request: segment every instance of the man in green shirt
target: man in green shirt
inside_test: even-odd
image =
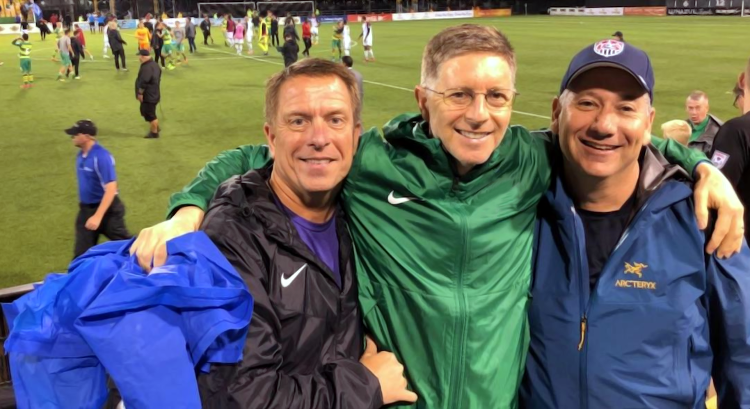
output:
[[[537,204],[550,183],[550,141],[542,134],[530,134],[525,128],[509,125],[515,93],[515,55],[507,39],[494,28],[472,25],[449,27],[432,38],[423,53],[421,83],[414,89],[420,113],[399,115],[384,126],[382,138],[375,128],[363,134],[341,196],[355,247],[359,294],[366,327],[380,348],[394,352],[404,365],[410,388],[419,395],[415,408],[514,408],[529,340],[527,313],[531,271],[531,255]],[[218,185],[229,177],[262,166],[272,160],[267,146],[245,146],[223,153],[207,164],[195,180],[171,198],[168,221],[143,231],[132,249],[144,266],[163,264],[165,241],[200,227],[204,210]],[[706,226],[706,202],[722,207],[723,226],[707,251],[713,252],[729,229],[731,238],[720,251],[729,255],[741,246],[742,228],[730,229],[733,222],[741,226],[742,209],[731,187],[718,170],[704,163],[704,155],[685,149],[675,142],[658,140],[657,144],[666,155],[696,173],[700,179],[696,196],[700,224]]]
[[[709,101],[706,93],[699,91],[693,91],[688,97],[686,101],[686,108],[689,118],[688,122],[692,128],[692,132],[688,142],[689,147],[700,151],[708,156],[712,151],[714,139],[720,128],[723,122],[709,113]]]

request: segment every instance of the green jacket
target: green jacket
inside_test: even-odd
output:
[[[381,349],[393,351],[405,367],[411,389],[419,395],[418,408],[474,409],[516,408],[516,392],[522,376],[529,338],[527,318],[533,235],[537,204],[550,181],[549,150],[552,146],[545,134],[532,135],[523,127],[511,127],[488,161],[461,177],[455,175],[452,161],[437,139],[427,136],[427,125],[419,116],[401,115],[384,126],[385,142],[374,128],[363,135],[341,197],[355,246],[360,298],[366,325]],[[270,160],[267,147],[246,146],[224,153],[208,164],[191,184],[171,198],[170,214],[183,205],[195,205],[205,208],[217,186],[227,178],[264,165]],[[656,141],[671,159],[690,169],[705,158],[673,142]]]

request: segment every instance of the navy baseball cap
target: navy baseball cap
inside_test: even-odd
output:
[[[605,39],[585,48],[574,56],[563,78],[560,89],[560,95],[581,74],[593,68],[610,67],[621,69],[631,74],[646,91],[653,102],[653,90],[655,82],[652,65],[648,56],[645,52],[627,43],[612,39]]]
[[[65,130],[66,135],[74,136],[80,134],[84,134],[92,136],[97,136],[97,128],[93,122],[89,120],[80,120],[75,123],[72,127]]]

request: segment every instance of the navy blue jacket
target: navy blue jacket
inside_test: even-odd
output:
[[[627,228],[603,269],[594,291],[590,294],[584,228],[559,176],[554,178],[550,189],[540,203],[534,255],[534,277],[529,315],[531,337],[525,376],[520,393],[521,407],[539,409],[659,408],[705,408],[705,394],[713,374],[721,408],[750,408],[750,251],[744,243],[741,253],[727,260],[705,255],[706,236],[696,225],[691,186],[674,178],[675,172],[655,150],[646,147],[643,156],[635,210]]]

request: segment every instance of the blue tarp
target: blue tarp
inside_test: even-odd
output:
[[[242,279],[204,233],[198,231],[167,242],[168,259],[166,264],[147,275],[128,253],[131,241],[109,242],[95,247],[71,263],[68,274],[52,274],[35,290],[3,308],[11,331],[4,348],[9,355],[18,408],[100,408],[107,396],[106,373],[113,378],[128,409],[149,408],[201,408],[194,371],[208,368],[209,363],[236,363],[240,360],[252,312],[252,298]]]

